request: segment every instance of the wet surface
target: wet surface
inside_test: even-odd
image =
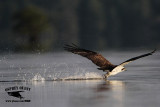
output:
[[[113,107],[159,107],[160,105],[159,98],[160,100],[160,60],[159,62],[160,56],[158,52],[156,54],[136,61],[127,65],[127,71],[121,73],[114,76],[108,78],[108,80],[99,79],[97,80],[64,80],[67,78],[75,79],[78,78],[101,78],[103,73],[95,68],[97,67],[86,59],[78,56],[66,53],[60,53],[37,55],[27,54],[5,55],[1,55],[0,68],[0,105],[3,107],[11,107],[9,106],[24,107],[72,107],[104,107],[108,106]],[[108,56],[107,51],[102,54],[106,57],[112,62],[116,64],[120,63],[129,58],[146,52],[132,53],[134,52],[119,52],[120,54],[113,52],[108,53],[112,56]],[[25,99],[21,99],[8,95],[5,89],[14,86],[21,86],[28,87],[32,90],[28,91],[26,90],[20,93],[23,98]],[[6,102],[6,100],[30,100],[30,102]],[[60,81],[56,81],[55,82],[56,78],[63,79]]]

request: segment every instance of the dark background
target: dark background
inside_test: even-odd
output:
[[[151,49],[160,47],[160,0],[0,0],[0,52],[32,52],[37,51],[44,52],[62,50],[65,43],[74,43],[84,48],[96,50],[108,50],[141,49]]]

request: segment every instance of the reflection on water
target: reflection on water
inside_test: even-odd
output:
[[[97,91],[98,93],[102,93],[100,99],[101,99],[103,98],[106,103],[112,100],[113,102],[114,100],[114,104],[112,106],[114,105],[116,107],[123,107],[124,99],[125,83],[121,81],[105,81],[105,82],[99,85],[98,84]]]
[[[117,107],[117,106],[122,107],[123,107],[124,99],[125,83],[121,81],[113,81],[105,80],[107,81],[102,81],[94,86],[92,86],[85,90],[85,88],[81,91],[83,92],[78,92],[77,95],[73,95],[70,99],[73,99],[71,100],[73,105],[72,105],[73,107],[76,106],[80,107],[83,106],[90,107],[88,106],[97,107],[99,105],[105,106],[106,103],[108,107],[109,106],[112,106],[110,105]]]
[[[125,84],[123,84],[125,83],[121,81],[111,80],[113,81],[105,80],[103,83],[97,86],[97,92],[101,92],[108,91],[116,89],[116,90],[120,90],[124,89]]]
[[[160,84],[160,70],[159,63],[160,65],[159,55],[155,53],[154,55],[132,63],[126,67],[127,71],[111,77],[110,76],[108,81],[102,80],[66,80],[69,78],[73,79],[82,78],[88,79],[89,78],[101,78],[101,72],[95,68],[95,66],[91,62],[80,57],[74,56],[70,56],[66,54],[56,54],[32,55],[18,55],[6,56],[5,55],[6,59],[1,59],[0,64],[0,107],[63,107],[159,107],[160,103],[159,101],[160,97]],[[32,89],[31,90],[28,95],[28,98],[32,101],[29,103],[6,103],[5,100],[11,97],[5,92],[5,88],[15,86],[21,86],[26,86]],[[135,53],[116,52],[118,53],[110,54],[112,55],[110,59],[113,63],[117,64],[125,59],[120,56],[126,56],[127,59],[135,55]],[[56,79],[62,78],[62,81],[52,81]],[[35,81],[18,81],[19,80],[37,80]],[[108,53],[104,53],[104,57],[108,55]],[[24,97],[26,96],[25,93],[22,93]],[[16,79],[17,81],[12,81]]]
[[[59,107],[109,107],[140,107],[138,106],[145,107],[151,107],[153,104],[153,107],[159,107],[159,102],[160,96],[159,91],[160,87],[159,84],[160,80],[156,80],[148,79],[148,81],[141,81],[133,80],[129,81],[109,80],[88,80],[56,81],[43,81],[21,82],[0,82],[0,88],[1,86],[0,93],[0,105],[3,107],[8,107],[12,106],[21,107],[33,107],[31,106],[38,107],[52,107],[50,106]],[[8,97],[7,93],[3,90],[8,87],[13,86],[18,86],[26,86],[30,88],[32,89],[30,90],[28,98],[32,101],[29,103],[6,103],[5,100],[9,98]],[[24,97],[27,95],[23,95]]]

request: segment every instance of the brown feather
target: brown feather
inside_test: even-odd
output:
[[[110,66],[113,66],[111,63],[100,54],[93,51],[88,50],[77,47],[79,46],[74,45],[70,46],[72,45],[65,45],[64,49],[75,54],[77,54],[87,58],[93,62],[93,63],[102,68],[106,68],[105,69],[112,67]]]
[[[153,51],[146,54],[141,55],[136,57],[134,57],[125,61],[120,64],[121,65],[123,66],[135,60],[148,56],[153,54],[154,52],[155,54],[156,49],[154,50]]]

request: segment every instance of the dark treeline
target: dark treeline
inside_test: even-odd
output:
[[[44,51],[51,51],[56,50],[62,48],[63,44],[68,43],[74,43],[86,48],[100,50],[110,49],[137,48],[147,48],[160,47],[160,0],[44,0],[1,0],[0,3],[0,51],[31,51],[35,50]]]

